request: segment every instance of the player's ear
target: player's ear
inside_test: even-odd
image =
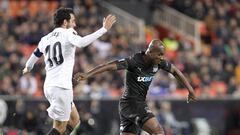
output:
[[[152,58],[153,55],[152,51],[149,49],[149,56],[151,56]]]
[[[148,47],[145,53],[149,55],[150,55],[151,52],[149,48]]]
[[[64,18],[63,25],[63,26],[67,26],[68,21],[65,19]]]

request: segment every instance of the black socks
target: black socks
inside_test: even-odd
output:
[[[67,123],[66,132],[65,130],[64,135],[70,135],[70,134],[73,130],[74,128],[68,124]]]
[[[46,134],[49,135],[61,135],[59,131],[54,128],[53,128]]]
[[[54,128],[53,128],[46,134],[49,135],[61,135],[59,131]],[[71,126],[68,124],[66,128],[66,130],[63,135],[70,135],[70,134],[73,130],[72,126]]]

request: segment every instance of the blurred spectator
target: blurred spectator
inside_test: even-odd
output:
[[[15,90],[13,86],[12,85],[12,81],[10,77],[8,76],[7,76],[3,78],[2,83],[1,94],[6,95],[11,95],[9,94],[14,95],[14,91],[15,93],[14,89]]]
[[[22,129],[23,127],[22,123],[24,116],[26,112],[26,107],[25,102],[21,99],[17,99],[19,100],[16,100],[15,110],[16,110],[13,120],[14,122],[15,120],[14,125],[15,127],[19,129]]]
[[[32,132],[37,131],[37,117],[36,116],[32,111],[28,110],[25,114],[24,118],[23,119],[23,124],[22,122],[23,126],[23,129],[27,131],[28,132]]]
[[[92,116],[90,112],[86,112],[86,110],[81,109],[80,112],[79,111],[81,118],[80,116],[81,120],[81,126],[77,129],[76,133],[78,134],[93,135],[95,132],[95,121],[92,117]]]
[[[172,111],[171,104],[172,103],[165,101],[167,102],[161,102],[160,109],[160,111],[159,111],[157,116],[158,120],[162,123],[164,128],[166,132],[166,135],[178,135],[182,134],[187,135],[189,134],[189,126],[187,122],[180,122],[177,120],[176,119]]]
[[[211,135],[211,131],[210,126],[207,120],[203,118],[195,118],[192,120],[192,124],[191,122],[193,129],[192,134],[197,135]]]
[[[20,87],[21,95],[32,96],[36,93],[37,89],[37,81],[35,77],[29,73],[30,74],[25,75],[20,78]]]
[[[47,133],[49,130],[51,126],[51,119],[48,117],[46,109],[47,109],[47,105],[44,103],[40,103],[38,104],[37,113],[37,130],[36,128],[37,135],[41,135]]]
[[[240,110],[238,105],[235,105],[235,107],[231,108],[230,107],[226,113],[225,119],[226,121],[225,131],[224,134],[227,135],[236,135],[240,134],[240,125],[239,123],[240,117],[239,113],[240,115]]]

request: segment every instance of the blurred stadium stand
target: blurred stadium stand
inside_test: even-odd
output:
[[[108,13],[112,13],[118,15],[118,22],[113,29],[90,46],[76,52],[74,72],[80,71],[85,72],[95,66],[110,60],[125,58],[136,52],[145,49],[147,44],[154,38],[162,39],[166,46],[166,57],[184,73],[194,88],[200,101],[192,104],[184,104],[187,92],[172,76],[160,71],[152,82],[148,98],[152,102],[152,108],[165,128],[167,135],[201,135],[197,129],[211,128],[205,130],[204,135],[210,134],[217,135],[240,135],[240,129],[239,118],[240,84],[240,0],[126,0],[63,0],[33,1],[23,0],[19,1],[11,0],[0,0],[0,100],[0,111],[0,131],[7,135],[32,134],[43,135],[50,127],[51,123],[46,114],[47,103],[43,96],[42,88],[45,74],[43,60],[37,63],[32,73],[26,76],[21,76],[21,72],[27,59],[38,43],[41,37],[52,30],[52,16],[55,9],[61,6],[72,7],[76,13],[78,26],[77,30],[80,35],[84,36],[101,27],[102,18]],[[105,73],[74,86],[74,93],[83,124],[79,132],[89,135],[119,134],[118,123],[117,100],[121,95],[123,88],[124,71]],[[161,109],[163,100],[169,101],[171,108],[167,116]],[[4,122],[4,115],[5,101],[7,105],[7,116]],[[172,125],[168,118],[175,120]],[[197,128],[200,122],[204,126]],[[193,118],[205,118],[203,120]],[[98,108],[100,104],[102,108]]]

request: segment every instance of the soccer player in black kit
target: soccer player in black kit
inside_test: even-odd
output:
[[[148,47],[148,49],[144,52],[136,53],[131,57],[120,60],[113,61],[99,66],[86,73],[77,73],[73,78],[78,81],[84,80],[97,74],[106,71],[112,71],[117,70],[126,69],[125,90],[120,100],[119,105],[120,123],[120,127],[121,135],[136,135],[137,126],[141,128],[145,131],[152,135],[164,135],[164,132],[154,115],[148,107],[146,101],[145,102],[147,92],[150,84],[156,72],[161,69],[170,73],[174,75],[176,79],[182,83],[189,91],[187,102],[194,101],[196,100],[193,88],[191,86],[187,80],[181,72],[175,66],[164,59],[164,47],[163,43],[159,40],[152,40]]]

